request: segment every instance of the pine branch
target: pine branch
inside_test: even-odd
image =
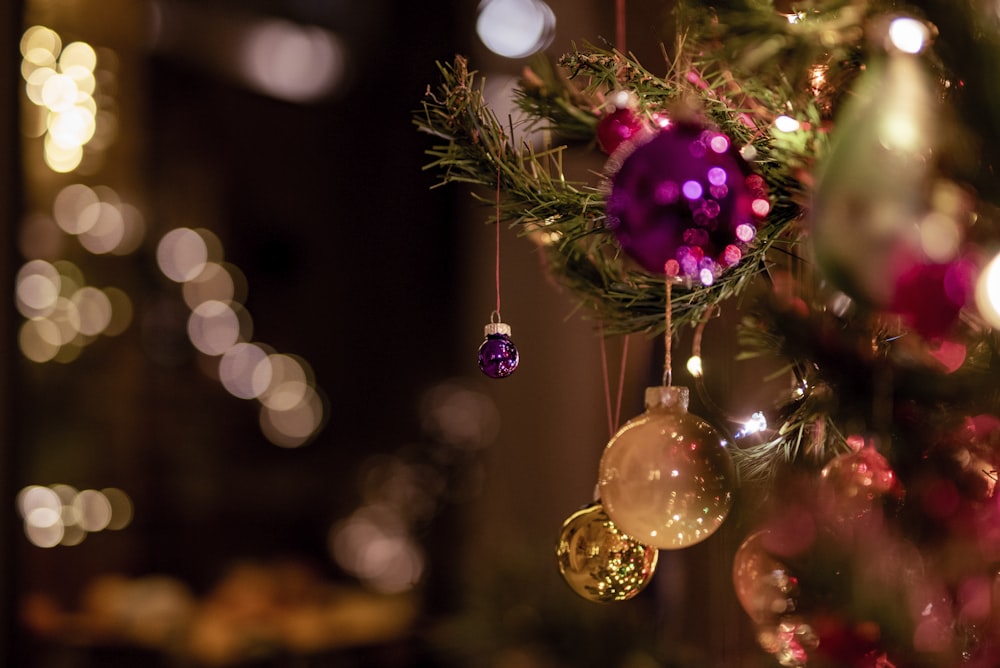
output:
[[[426,151],[433,160],[425,167],[441,173],[441,184],[455,183],[496,188],[498,179],[501,193],[501,221],[520,228],[523,235],[542,231],[550,242],[546,249],[554,275],[578,295],[590,314],[605,322],[607,333],[663,332],[666,292],[663,278],[637,270],[622,254],[610,231],[604,226],[605,210],[601,177],[594,183],[574,183],[567,179],[561,165],[566,144],[539,150],[525,142],[516,147],[510,138],[514,133],[496,118],[483,99],[481,83],[460,56],[451,65],[439,65],[442,79],[436,92],[428,91],[421,114],[415,121],[420,129],[444,141]],[[567,138],[582,138],[596,124],[595,105],[604,95],[625,86],[635,93],[646,113],[662,112],[676,104],[697,100],[708,118],[737,141],[746,143],[758,157],[755,165],[772,192],[772,212],[743,259],[710,286],[686,285],[672,291],[674,330],[694,324],[708,308],[743,292],[768,263],[767,254],[777,241],[790,242],[789,232],[801,214],[804,189],[795,173],[809,157],[804,153],[794,160],[790,155],[822,141],[817,130],[803,130],[800,144],[773,141],[767,129],[755,126],[745,107],[735,105],[709,85],[683,72],[678,59],[670,65],[667,78],[659,78],[634,61],[614,52],[596,50],[567,54],[559,62],[569,73],[563,78],[538,66],[529,71],[517,99],[530,114],[539,114]],[[571,83],[578,78],[587,82],[577,89]],[[479,196],[484,203],[493,199]]]

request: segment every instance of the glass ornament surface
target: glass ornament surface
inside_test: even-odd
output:
[[[608,515],[619,528],[643,543],[662,549],[681,549],[704,541],[720,527],[731,509],[736,478],[735,468],[725,440],[717,430],[700,418],[688,412],[689,392],[687,387],[658,386],[647,388],[645,396],[646,411],[623,425],[607,444],[600,460],[598,487],[601,500]]]
[[[799,584],[798,579],[785,564],[767,551],[763,544],[762,538],[768,533],[765,529],[753,533],[745,539],[733,557],[733,580],[734,590],[741,606],[750,618],[757,624],[773,623],[783,616],[796,611],[798,606]]]
[[[490,322],[484,328],[485,339],[478,349],[478,365],[480,369],[486,376],[496,379],[504,378],[511,375],[517,368],[519,361],[519,352],[510,338],[511,328],[506,323],[496,323]]]
[[[631,599],[646,587],[654,575],[658,557],[658,549],[640,543],[617,528],[608,516],[600,502],[595,502],[573,513],[563,524],[556,550],[557,563],[561,574],[572,590],[583,598],[593,602],[604,603]]]
[[[852,86],[850,99],[837,117],[831,145],[818,170],[811,211],[810,237],[815,261],[825,278],[840,290],[866,306],[885,309],[893,304],[900,278],[923,261],[920,238],[921,221],[929,214],[938,157],[944,126],[933,80],[917,57],[903,53],[870,58],[864,71]]]
[[[770,210],[764,179],[753,173],[725,134],[690,122],[676,122],[647,138],[635,139],[612,162],[618,167],[610,177],[610,190],[606,203],[606,224],[625,253],[652,274],[684,275],[710,285],[725,269],[738,263],[756,234],[757,226]]]

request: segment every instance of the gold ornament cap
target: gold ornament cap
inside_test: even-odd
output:
[[[674,409],[687,412],[689,404],[689,388],[681,386],[671,386],[657,386],[647,387],[645,393],[645,406],[647,410],[658,408],[663,408]]]
[[[508,324],[501,322],[490,322],[485,325],[484,330],[484,336],[497,335],[511,336],[511,328]]]

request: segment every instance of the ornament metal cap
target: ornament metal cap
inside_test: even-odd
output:
[[[511,328],[508,324],[501,322],[490,322],[485,325],[484,330],[484,336],[497,335],[511,336]]]
[[[663,385],[647,387],[645,393],[645,405],[647,409],[657,407],[664,407],[671,408],[676,407],[684,411],[688,411],[689,399],[689,388],[683,386]]]

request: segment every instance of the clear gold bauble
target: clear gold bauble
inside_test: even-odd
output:
[[[736,478],[735,469],[724,438],[705,421],[688,412],[689,393],[686,387],[658,386],[646,389],[646,411],[622,426],[605,447],[599,466],[599,496],[608,515],[618,527],[641,542],[662,549],[681,549],[703,541],[719,528],[731,509]]]
[[[587,600],[602,603],[628,600],[644,589],[653,577],[658,557],[658,551],[635,540],[618,529],[607,515],[601,503],[597,502],[580,509],[564,521],[556,551],[557,563],[564,579],[573,591]]]

